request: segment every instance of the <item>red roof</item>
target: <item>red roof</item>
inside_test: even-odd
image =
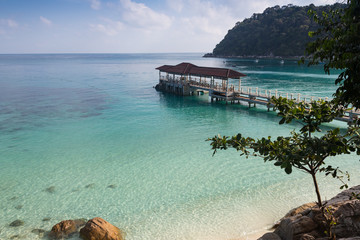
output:
[[[200,67],[190,63],[186,63],[184,62],[177,65],[164,65],[157,68],[156,69],[161,71],[164,72],[182,75],[187,75],[204,76],[209,77],[213,76],[219,78],[225,79],[230,78],[238,78],[242,77],[246,75],[231,69],[224,68],[206,67]]]

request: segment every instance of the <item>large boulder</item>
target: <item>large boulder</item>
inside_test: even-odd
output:
[[[353,194],[359,194],[360,192],[360,185],[353,187],[349,189],[343,191],[338,194],[337,195],[326,202],[325,202],[327,206],[333,205],[337,205],[335,204],[340,203],[346,201],[347,201],[353,198]]]
[[[66,238],[75,233],[78,232],[79,227],[84,226],[86,221],[82,219],[77,219],[75,220],[65,220],[60,222],[53,226],[49,234],[49,237],[52,239],[61,239]]]
[[[265,233],[263,236],[258,239],[259,240],[281,240],[281,239],[277,234],[270,232],[269,233]]]
[[[317,206],[312,203],[303,205],[290,211],[275,227],[274,233],[284,240],[299,240],[326,239],[325,231],[329,231],[329,222],[333,222],[331,228],[331,232],[339,239],[352,239],[354,240],[360,238],[360,200],[356,198],[360,192],[360,185],[344,191],[328,201],[323,203],[325,215],[323,213]]]
[[[97,217],[88,221],[84,227],[80,230],[80,237],[85,240],[100,240],[98,239],[105,240],[124,240],[123,235],[120,229],[101,218]]]
[[[360,200],[354,199],[355,200],[350,200],[331,206],[331,211],[336,223],[333,228],[334,234],[338,237],[346,238],[351,237],[360,236]]]
[[[300,213],[305,212],[303,211],[308,210],[317,206],[315,202],[310,202],[312,203],[306,203],[289,211],[285,216],[284,218],[285,218],[297,215]]]
[[[286,240],[299,239],[304,234],[309,233],[316,229],[318,225],[313,219],[307,216],[303,216],[300,214],[286,218],[280,222],[279,227],[278,225],[277,229],[273,232],[280,236],[281,239],[288,239]]]

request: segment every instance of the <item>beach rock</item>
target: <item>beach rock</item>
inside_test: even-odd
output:
[[[346,238],[353,238],[354,240],[360,237],[360,201],[357,197],[360,192],[360,185],[344,191],[328,201],[323,203],[325,211],[326,219],[323,213],[314,203],[306,204],[292,210],[283,218],[280,221],[276,226],[274,233],[278,235],[281,239],[292,240],[310,240],[314,239],[318,240],[323,239],[327,239],[324,231],[328,231],[328,222],[332,220],[335,224],[331,226],[331,232],[336,235],[337,239]]]
[[[306,210],[310,210],[312,208],[317,206],[318,205],[314,202],[310,202],[312,203],[307,203],[295,208],[291,210],[286,214],[284,218],[285,218],[297,215],[298,214],[302,213]],[[303,213],[302,215],[304,215]]]
[[[103,219],[98,217],[97,217],[88,221],[84,227],[80,230],[80,237],[85,240],[99,240],[97,239],[106,240],[121,240],[125,239],[123,238],[121,230]]]
[[[11,227],[18,227],[24,225],[24,221],[20,220],[16,220],[12,222],[8,225]]]
[[[300,238],[300,240],[314,240],[317,239],[313,236],[309,234],[303,234]]]
[[[310,202],[312,203],[306,203],[298,207],[292,209],[282,218],[276,223],[272,226],[271,230],[274,230],[278,228],[280,224],[281,221],[287,218],[298,215],[299,214],[303,215],[307,215],[311,210],[312,208],[316,208],[317,206],[318,205],[314,202]]]
[[[283,239],[286,239],[291,240],[296,238],[300,238],[303,234],[308,233],[317,228],[318,224],[314,222],[314,220],[307,216],[303,216],[300,214],[286,218],[280,222],[279,226],[278,227],[274,232],[275,233]]]
[[[326,203],[327,206],[331,205],[335,205],[338,203],[345,202],[343,201],[351,200],[353,196],[353,192],[355,194],[359,194],[360,192],[360,185],[353,187],[349,189],[343,191],[338,194],[334,197],[328,201]]]
[[[277,234],[270,232],[269,233],[265,233],[262,237],[258,238],[258,240],[281,240],[281,239]]]
[[[66,238],[75,233],[78,232],[78,229],[85,224],[86,221],[82,219],[77,219],[75,220],[65,220],[60,222],[53,226],[49,234],[49,237],[53,239],[59,239]]]
[[[331,210],[336,223],[332,229],[335,235],[340,238],[346,238],[351,237],[360,236],[360,200],[356,199],[354,200],[349,200],[342,203],[334,204],[336,205],[331,206]]]

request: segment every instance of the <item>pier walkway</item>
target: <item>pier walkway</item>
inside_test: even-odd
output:
[[[231,104],[243,102],[247,102],[250,108],[252,106],[256,107],[256,104],[264,105],[271,109],[269,102],[272,97],[283,97],[288,99],[292,99],[297,102],[303,101],[308,102],[319,99],[328,100],[328,98],[322,98],[311,96],[302,95],[299,93],[295,94],[291,93],[286,93],[275,90],[259,89],[261,88],[242,87],[240,78],[246,76],[246,75],[230,69],[220,68],[199,67],[189,63],[182,63],[174,66],[166,65],[157,68],[159,71],[159,83],[156,87],[157,90],[174,93],[180,95],[198,95],[202,93],[208,93],[212,101],[224,101]],[[350,124],[360,116],[360,111],[349,110],[344,115],[335,119]],[[238,85],[230,84],[229,79],[237,79]]]

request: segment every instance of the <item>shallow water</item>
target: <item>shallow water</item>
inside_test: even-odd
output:
[[[229,67],[249,75],[242,79],[242,85],[323,97],[330,96],[335,89],[333,76],[323,75],[322,66],[309,68],[297,65],[294,60],[286,60],[283,65],[277,60],[255,60],[237,59],[233,60],[202,58],[200,54],[65,54],[61,55],[0,55],[0,239],[8,239],[15,234],[24,239],[39,239],[37,235],[30,232],[36,228],[48,230],[59,221],[66,219],[102,217],[125,231],[128,240],[161,239],[234,239],[265,229],[281,217],[292,207],[316,199],[310,177],[297,171],[289,176],[271,164],[264,164],[261,159],[240,157],[234,150],[220,152],[213,157],[207,138],[216,134],[231,135],[239,132],[254,137],[286,135],[299,124],[278,125],[279,117],[262,107],[249,109],[244,105],[226,105],[220,102],[211,103],[206,95],[185,97],[157,92],[153,89],[158,80],[158,73],[155,68],[164,64],[176,64],[184,61],[203,66]],[[352,155],[333,159],[334,163],[349,171],[352,177],[351,185],[359,182],[360,177],[357,158]],[[329,198],[338,192],[340,183],[332,179],[320,177],[320,187],[325,198]],[[23,220],[25,225],[15,228],[8,225],[17,218]],[[347,127],[344,123],[336,122],[329,126]]]

